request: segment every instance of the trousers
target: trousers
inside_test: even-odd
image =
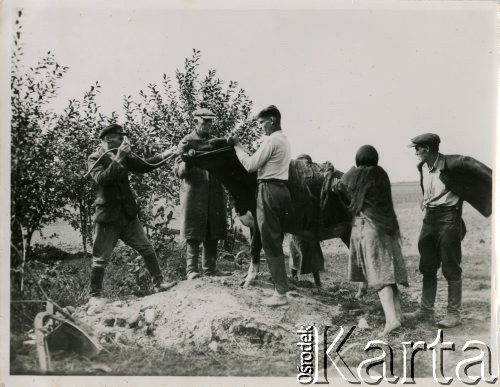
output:
[[[287,278],[283,246],[284,232],[292,214],[292,205],[290,193],[286,183],[282,182],[260,182],[258,187],[257,204],[256,212],[258,228],[261,235],[262,246],[271,275],[274,282],[276,291],[281,294],[285,294],[288,290]]]

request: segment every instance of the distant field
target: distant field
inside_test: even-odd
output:
[[[416,242],[421,225],[423,214],[419,206],[421,199],[421,194],[419,186],[417,182],[406,182],[392,184],[392,191],[394,204],[399,221],[403,240],[403,249],[406,254],[418,254]],[[39,233],[35,233],[33,240],[34,243],[52,244],[71,252],[81,250],[81,244],[79,232],[74,230],[65,222],[61,221],[44,228],[42,232],[43,236]],[[491,244],[491,232],[484,232],[485,229],[490,230],[490,221],[485,219],[467,204],[464,204],[464,219],[469,230],[483,230],[481,237],[489,247]],[[178,211],[175,211],[174,218],[171,223],[171,228],[178,229],[180,220]],[[469,247],[472,247],[473,241],[468,235],[464,242],[469,242]],[[49,237],[55,234],[57,236]]]

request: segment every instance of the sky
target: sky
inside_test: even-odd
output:
[[[254,113],[272,103],[281,110],[283,129],[291,144],[293,156],[308,152],[317,163],[329,160],[339,169],[346,171],[353,165],[356,149],[365,144],[376,146],[380,156],[380,164],[388,173],[392,182],[418,180],[414,149],[407,147],[412,137],[425,132],[435,132],[442,138],[441,151],[446,154],[468,154],[491,166],[494,162],[497,77],[495,39],[496,8],[494,3],[464,4],[442,2],[432,5],[407,6],[399,2],[375,8],[373,3],[349,2],[340,7],[301,9],[277,7],[273,9],[126,8],[114,7],[83,8],[76,6],[69,8],[26,7],[23,19],[24,65],[31,66],[50,49],[58,62],[70,68],[51,107],[60,112],[70,98],[82,98],[84,92],[97,80],[103,86],[97,101],[107,115],[116,110],[122,117],[123,94],[135,96],[150,82],[160,82],[163,73],[174,78],[176,68],[182,68],[185,58],[191,56],[193,48],[201,50],[201,75],[213,67],[221,79],[237,81],[254,103]]]

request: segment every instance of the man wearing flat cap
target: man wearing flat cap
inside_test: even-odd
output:
[[[222,184],[211,174],[207,171],[188,164],[179,157],[175,163],[174,172],[182,181],[180,191],[181,217],[181,237],[186,240],[186,250],[187,278],[191,280],[200,277],[198,263],[200,244],[203,244],[202,267],[204,275],[215,276],[227,274],[217,270],[216,264],[218,240],[225,239],[227,226],[226,213],[226,197]],[[192,132],[185,136],[179,145],[180,148],[184,140],[203,139],[210,139],[212,124],[215,114],[208,109],[202,108],[193,112],[195,126]]]
[[[453,327],[461,324],[462,289],[461,242],[465,234],[465,225],[462,219],[462,205],[464,200],[486,217],[492,213],[492,169],[470,157],[458,155],[444,155],[439,152],[440,137],[430,132],[413,138],[409,147],[414,147],[416,156],[419,160],[418,168],[420,175],[420,183],[423,195],[423,207],[425,214],[418,244],[420,256],[419,269],[423,276],[422,296],[419,309],[415,312],[408,314],[407,317],[423,320],[432,320],[434,316],[434,305],[437,287],[437,271],[442,264],[442,273],[448,283],[448,304],[446,317],[437,323],[441,327]]]
[[[289,168],[291,157],[291,150],[290,145],[281,128],[281,115],[276,106],[272,105],[260,111],[257,117],[258,124],[265,134],[264,140],[258,150],[250,156],[237,137],[230,137],[227,142],[234,145],[237,157],[248,172],[257,172],[258,182],[257,204],[256,211],[257,222],[266,259],[275,287],[275,293],[263,302],[266,306],[279,306],[288,304],[286,293],[288,289],[287,277],[283,249],[284,232],[292,214],[292,203],[288,186]]]
[[[148,164],[158,163],[166,157],[169,151],[164,152],[158,156],[145,160],[140,159],[130,154],[130,145],[125,137],[127,134],[119,124],[112,124],[100,130],[101,147],[88,158],[89,173],[97,185],[97,198],[95,202],[93,257],[91,272],[90,304],[102,302],[103,281],[105,269],[116,243],[120,239],[139,253],[143,258],[153,281],[155,292],[167,290],[173,283],[164,283],[162,275],[153,246],[148,239],[138,218],[138,207],[132,190],[129,183],[128,172],[135,172],[142,173],[151,171],[157,167]]]

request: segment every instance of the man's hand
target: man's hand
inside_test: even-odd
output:
[[[335,177],[333,178],[332,178],[330,187],[333,192],[338,192],[340,188],[340,179]]]
[[[227,140],[228,145],[233,146],[233,147],[236,146],[240,145],[240,141],[238,137],[236,136],[228,136],[226,140]]]
[[[177,148],[177,149],[176,153],[180,155],[181,155],[186,152],[185,151],[188,145],[188,142],[184,140],[180,142]]]
[[[166,150],[161,153],[160,154],[161,158],[164,159],[172,156],[178,151],[178,147],[173,147]]]
[[[122,143],[118,149],[116,156],[116,161],[118,162],[122,162],[131,151],[130,144],[126,138],[125,138]]]
[[[172,152],[171,152],[170,149],[166,150],[160,153],[160,157],[163,159],[164,159],[171,155]]]
[[[325,161],[323,164],[323,168],[325,171],[325,173],[330,172],[334,172],[335,170],[334,165],[329,161]]]

